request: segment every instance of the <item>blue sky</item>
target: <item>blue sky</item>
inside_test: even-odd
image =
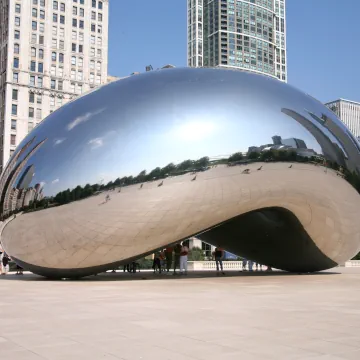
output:
[[[360,9],[360,0],[287,0],[287,35],[288,57],[288,82],[324,102],[341,97],[360,102],[360,94],[359,90],[360,76],[358,41],[360,37],[360,29],[358,25]],[[144,71],[146,65],[150,64],[155,68],[169,63],[179,67],[186,66],[186,0],[133,0],[129,1],[121,0],[110,0],[109,52],[109,74],[116,76],[125,76],[136,71]]]

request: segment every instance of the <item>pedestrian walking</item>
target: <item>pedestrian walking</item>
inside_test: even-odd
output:
[[[180,255],[182,247],[181,244],[176,244],[174,248],[174,273],[172,274],[176,275],[176,269],[179,268],[180,268]]]
[[[220,247],[216,247],[214,252],[214,256],[216,264],[216,268],[217,274],[218,274],[220,270],[223,275],[225,274],[223,270],[223,266],[224,250],[221,248]]]
[[[155,274],[158,268],[160,275],[161,273],[161,265],[160,252],[157,252],[154,254],[153,267],[154,272]]]
[[[166,268],[167,272],[169,272],[171,268],[172,264],[173,251],[173,247],[172,246],[168,246],[165,250],[166,264]]]
[[[180,254],[180,274],[182,274],[187,275],[188,261],[188,256],[189,250],[187,246],[186,246],[183,241]]]

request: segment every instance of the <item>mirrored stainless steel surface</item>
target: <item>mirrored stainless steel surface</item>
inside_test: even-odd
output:
[[[64,106],[49,116],[25,138],[9,161],[0,181],[2,225],[1,244],[15,261],[35,273],[55,277],[73,277],[89,275],[144,255],[170,244],[195,236],[241,256],[289,271],[315,271],[328,268],[347,260],[357,253],[360,247],[360,197],[355,187],[359,187],[360,161],[359,145],[349,131],[329,109],[313,98],[282,82],[262,76],[231,70],[187,68],[162,70],[126,78],[102,87]]]

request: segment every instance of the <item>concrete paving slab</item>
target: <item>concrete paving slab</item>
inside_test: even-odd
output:
[[[101,274],[80,280],[51,281],[28,273],[23,276],[11,274],[0,277],[0,354],[15,360],[49,359],[53,360],[86,359],[202,360],[273,359],[347,360],[360,359],[360,307],[359,268],[337,268],[326,272],[304,275],[275,272],[244,273],[236,271],[228,271],[224,277],[209,271],[191,273],[187,276],[154,275],[150,272],[131,274],[121,272]]]

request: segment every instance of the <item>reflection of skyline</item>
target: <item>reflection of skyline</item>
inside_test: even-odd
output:
[[[78,185],[95,184],[102,180],[106,183],[125,176],[135,176],[143,170],[150,171],[158,166],[163,167],[172,162],[176,165],[185,159],[198,159],[204,156],[214,157],[218,154],[232,154],[239,151],[244,153],[253,144],[265,144],[273,134],[281,133],[284,140],[296,135],[296,139],[303,139],[307,147],[319,154],[323,154],[322,147],[311,128],[298,121],[293,121],[280,109],[313,109],[318,114],[322,109],[314,100],[285,85],[241,74],[234,75],[230,72],[204,69],[196,70],[196,82],[193,70],[176,69],[149,75],[130,78],[107,85],[68,104],[49,116],[32,133],[38,138],[49,137],[49,141],[32,156],[31,163],[36,166],[36,172],[29,186],[33,188],[35,183],[46,183],[43,191],[45,196],[52,196],[67,189],[72,189]],[[246,78],[247,86],[240,86],[238,76]],[[304,114],[307,123],[313,122],[308,114]]]

